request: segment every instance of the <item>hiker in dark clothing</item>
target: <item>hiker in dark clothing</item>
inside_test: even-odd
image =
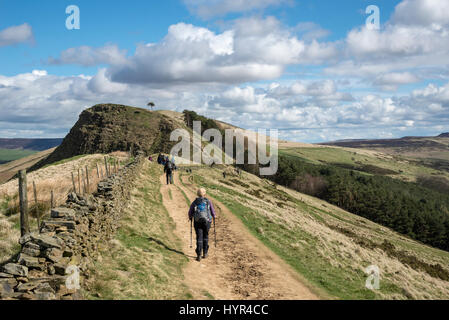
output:
[[[174,170],[173,165],[171,161],[169,161],[165,163],[164,169],[164,173],[166,173],[167,186],[169,184],[173,184],[173,172]]]
[[[200,188],[197,193],[198,198],[191,204],[189,212],[189,220],[194,222],[194,226],[196,235],[197,247],[196,246],[197,261],[201,261],[201,253],[203,253],[202,259],[207,258],[208,254],[209,244],[208,237],[211,226],[213,219],[215,222],[216,214],[212,202],[206,198],[206,191],[204,188]]]

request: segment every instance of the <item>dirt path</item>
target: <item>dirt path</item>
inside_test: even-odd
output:
[[[215,299],[261,299],[319,299],[301,281],[297,273],[281,259],[267,248],[247,230],[245,226],[223,205],[211,197],[217,212],[217,247],[215,247],[213,230],[211,228],[209,257],[201,262],[195,261],[195,235],[193,231],[193,248],[190,248],[190,224],[187,217],[188,207],[181,189],[192,202],[195,198],[195,186],[187,184],[185,188],[181,183],[176,172],[175,177],[175,185],[166,185],[165,176],[161,176],[163,203],[176,224],[175,234],[183,240],[183,252],[191,258],[184,271],[186,285],[193,291],[194,299],[206,299],[210,293]]]

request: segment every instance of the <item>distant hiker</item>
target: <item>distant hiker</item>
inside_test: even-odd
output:
[[[227,172],[223,171],[223,178],[226,179],[226,173]]]
[[[157,160],[158,164],[162,164],[162,156],[161,152],[158,156]]]
[[[216,214],[213,205],[211,201],[206,198],[206,191],[203,187],[197,191],[198,198],[191,204],[189,212],[189,220],[194,222],[194,226],[196,235],[197,248],[196,246],[197,261],[201,261],[201,257],[203,259],[207,258],[208,254],[209,244],[209,231],[213,220],[215,221]],[[203,253],[202,257],[201,256],[202,252]]]
[[[151,163],[153,160],[153,159],[150,155],[149,160]]]
[[[238,176],[241,177],[241,172],[240,168],[237,168],[236,171]]]
[[[174,172],[173,163],[172,165],[171,161],[169,161],[165,163],[164,169],[164,173],[166,173],[167,186],[169,184],[173,184],[173,170]]]

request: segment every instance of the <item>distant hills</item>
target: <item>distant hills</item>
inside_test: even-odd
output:
[[[377,151],[392,155],[397,155],[411,158],[426,159],[436,159],[449,161],[449,133],[447,132],[435,137],[405,137],[397,139],[366,139],[344,140],[322,143],[320,145],[336,146],[349,148],[366,149],[373,149]]]
[[[57,138],[59,139],[10,139],[0,138],[0,149],[18,149],[38,151],[43,151],[60,145],[63,139]]]
[[[0,138],[0,165],[6,163],[24,158],[34,154],[40,152],[51,149],[59,145],[62,141],[62,139],[12,139]]]

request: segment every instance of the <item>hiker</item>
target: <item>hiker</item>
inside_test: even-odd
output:
[[[189,215],[189,220],[193,221],[196,235],[196,239],[197,244],[196,251],[197,256],[196,260],[201,262],[201,258],[205,259],[208,255],[209,244],[208,237],[212,222],[212,218],[215,221],[216,214],[213,205],[211,201],[206,198],[206,191],[204,188],[200,188],[197,192],[198,198],[191,204],[188,215]],[[201,252],[203,254],[201,257]]]
[[[226,173],[227,172],[223,171],[223,178],[226,179]]]
[[[173,184],[173,169],[174,171],[173,165],[171,161],[169,161],[165,163],[164,168],[164,173],[166,173],[167,186],[169,184]]]
[[[161,152],[158,156],[157,160],[158,164],[160,164],[161,166],[162,162],[162,156]]]

